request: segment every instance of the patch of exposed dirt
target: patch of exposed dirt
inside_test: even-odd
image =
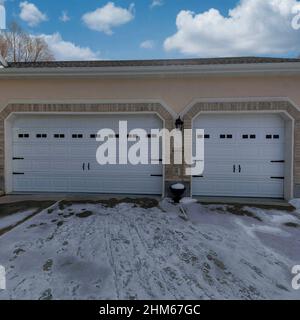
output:
[[[64,221],[61,221],[57,222],[57,227],[61,227],[64,223]]]
[[[262,219],[251,212],[245,209],[245,206],[236,204],[237,205],[226,205],[226,209],[225,207],[217,207],[213,209],[208,207],[210,206],[208,205],[204,205],[204,207],[206,207],[213,211],[218,212],[216,213],[228,214],[228,213],[239,216],[245,216],[253,218],[261,222],[262,222]]]
[[[2,204],[0,206],[0,218],[13,214],[18,212],[27,211],[31,209],[35,209],[38,212],[43,210],[49,207],[55,203],[55,201],[20,201],[22,202],[17,202]]]
[[[100,204],[106,207],[107,208],[113,208],[120,204],[125,203],[133,204],[135,208],[136,207],[140,207],[146,209],[157,207],[158,207],[159,203],[158,200],[152,198],[148,198],[144,197],[146,198],[129,198],[117,199],[115,198],[99,200],[94,201],[84,200],[76,200],[74,201],[64,200],[59,203],[59,208],[60,210],[64,210],[74,204]]]
[[[291,222],[286,222],[288,223],[284,223],[284,227],[285,226],[293,228],[299,228],[300,226],[299,224]]]
[[[15,225],[0,229],[0,236],[8,232],[17,226],[21,224],[30,219],[37,214],[48,207],[52,206],[55,202],[56,201],[23,201],[19,202],[15,202],[11,203],[3,204],[0,205],[0,219],[10,215],[24,211],[27,211],[31,209],[33,210],[33,213],[27,217],[15,224]]]
[[[83,211],[83,212],[76,214],[76,217],[82,218],[86,218],[89,217],[94,214],[93,212],[89,211]]]
[[[39,299],[40,300],[52,300],[53,298],[51,289],[48,289],[44,291]]]
[[[48,272],[52,269],[53,264],[53,260],[52,259],[48,259],[44,264],[43,267],[43,271]]]
[[[14,252],[15,256],[19,256],[21,253],[25,253],[25,250],[21,249],[22,248],[16,248],[18,249],[14,250],[13,254]]]

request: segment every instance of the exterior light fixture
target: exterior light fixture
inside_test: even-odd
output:
[[[175,121],[175,125],[176,129],[180,130],[181,132],[183,129],[183,127],[184,123],[181,119],[180,117]]]

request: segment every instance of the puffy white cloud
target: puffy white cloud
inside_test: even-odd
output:
[[[59,19],[63,22],[67,22],[70,21],[70,18],[67,12],[68,11],[63,11]]]
[[[91,29],[96,31],[103,32],[109,35],[113,34],[112,29],[127,23],[134,19],[134,4],[131,4],[128,9],[116,6],[113,2],[109,2],[104,6],[95,10],[95,11],[84,14],[82,18],[85,24]]]
[[[205,12],[197,14],[193,12],[184,10],[179,12],[176,20],[177,32],[165,40],[164,47],[166,51],[176,50],[184,54],[201,56],[205,57],[210,56],[258,55],[276,55],[300,52],[300,32],[293,29],[291,24],[295,14],[295,6],[298,6],[300,2],[295,0],[241,0],[236,7],[230,10],[228,16],[224,16],[217,10],[213,8]]]
[[[20,6],[21,11],[20,13],[20,17],[23,21],[27,22],[29,26],[34,27],[41,23],[41,22],[46,21],[48,20],[47,15],[43,13],[37,8],[35,4],[31,3],[27,2],[29,1],[23,1],[25,2],[21,2],[19,6]]]
[[[163,0],[152,0],[150,7],[153,8],[161,6],[164,4]]]
[[[147,49],[153,49],[155,45],[155,42],[152,40],[147,40],[143,41],[140,45],[140,48]]]
[[[59,33],[53,33],[55,34],[48,35],[44,34],[40,35],[47,43],[50,49],[54,55],[57,60],[96,60],[100,58],[99,52],[95,52],[88,47],[82,47],[77,45],[72,42],[67,41],[63,40],[63,39]]]

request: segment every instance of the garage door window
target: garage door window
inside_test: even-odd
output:
[[[83,134],[73,134],[72,137],[74,139],[82,139],[83,138]]]
[[[65,135],[63,134],[54,134],[54,138],[57,139],[61,139],[65,138]]]
[[[29,138],[29,134],[25,133],[27,134],[22,134],[24,133],[20,134],[19,133],[18,138],[22,138],[20,139],[25,138]]]
[[[266,139],[270,140],[271,139],[276,139],[276,140],[280,139],[280,135],[276,134],[272,135],[273,134],[268,134],[267,136],[266,134]]]
[[[231,134],[226,134],[228,135],[224,134],[221,134],[220,137],[220,139],[232,139],[233,137],[233,135]]]
[[[43,138],[43,139],[47,138],[47,134],[36,134],[36,138],[40,139]]]

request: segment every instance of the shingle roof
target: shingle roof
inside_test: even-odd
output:
[[[286,58],[251,57],[229,57],[227,58],[211,58],[189,59],[179,59],[157,60],[116,60],[110,61],[106,60],[92,61],[62,61],[40,62],[13,62],[8,63],[8,68],[78,68],[90,68],[113,67],[149,67],[178,66],[187,66],[210,65],[246,64],[280,63],[300,62],[300,59]]]

